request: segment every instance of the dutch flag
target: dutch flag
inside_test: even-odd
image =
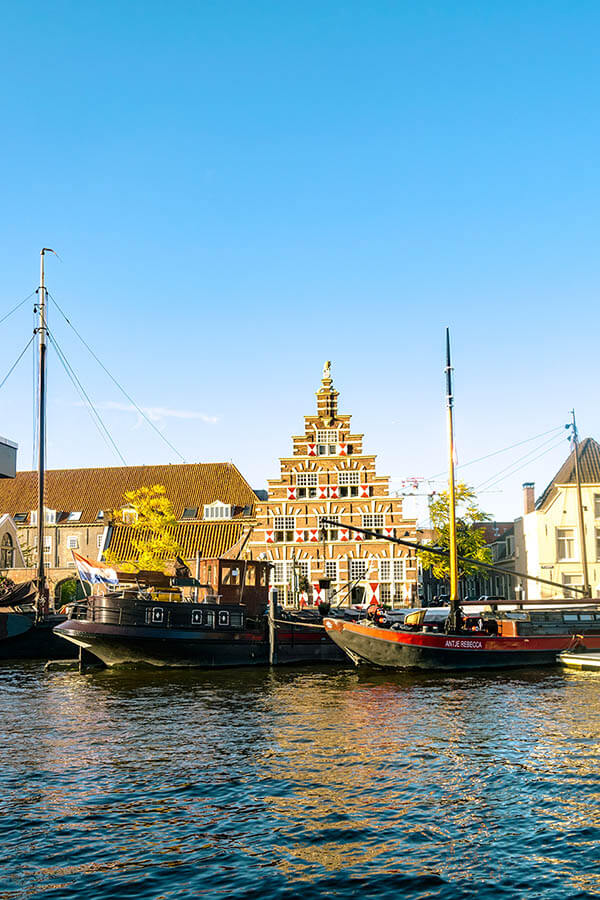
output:
[[[101,583],[115,585],[119,583],[115,569],[103,563],[97,561],[93,562],[72,551],[73,558],[81,581],[93,584]]]

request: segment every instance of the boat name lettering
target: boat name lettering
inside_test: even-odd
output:
[[[481,641],[475,640],[453,639],[447,639],[445,643],[445,647],[463,649],[482,649],[483,645]]]

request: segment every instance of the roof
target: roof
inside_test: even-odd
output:
[[[507,522],[485,521],[487,522],[476,523],[474,527],[483,531],[486,544],[491,544],[503,538],[508,532],[512,532],[514,529],[514,522]]]
[[[586,438],[579,444],[578,459],[580,480],[581,484],[600,484],[600,445],[593,438]],[[554,488],[559,485],[576,485],[575,468],[575,455],[573,449],[569,455],[536,503],[536,509],[542,508],[550,496]]]
[[[193,560],[199,552],[203,558],[215,558],[222,557],[232,550],[242,537],[243,532],[249,527],[247,522],[197,523],[178,523],[168,531],[181,547],[182,559]],[[130,542],[133,536],[139,539],[144,537],[144,532],[129,526],[116,525],[112,530],[107,548],[120,563],[135,561],[137,554]],[[170,558],[166,552],[162,557],[165,561]]]
[[[235,465],[228,463],[204,463],[47,470],[45,482],[45,504],[47,508],[65,512],[81,511],[80,523],[96,522],[99,510],[110,510],[124,506],[124,493],[146,486],[163,485],[172,504],[176,518],[181,518],[184,509],[198,507],[200,514],[203,506],[218,500],[241,508],[249,506],[252,513],[257,497]],[[37,508],[38,477],[36,471],[17,472],[15,479],[0,481],[0,511],[12,514],[27,513]]]

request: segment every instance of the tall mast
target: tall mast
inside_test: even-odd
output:
[[[44,555],[44,529],[45,525],[44,506],[46,434],[46,364],[47,342],[47,299],[44,268],[45,252],[55,252],[49,248],[42,248],[40,255],[40,285],[38,293],[38,308],[39,314],[38,337],[39,362],[38,401],[38,526],[37,547],[38,551],[36,612],[38,618],[43,617],[44,604],[46,595],[46,585]]]
[[[571,424],[575,458],[575,471],[578,513],[580,550],[583,570],[583,575],[585,595],[591,597],[591,588],[589,583],[589,579],[586,546],[581,488],[578,453],[579,445],[579,441],[574,409],[571,410],[572,420]]]
[[[447,420],[449,459],[449,552],[450,574],[450,626],[454,628],[458,627],[458,569],[456,531],[456,499],[454,465],[454,442],[453,409],[452,368],[451,364],[449,328],[446,328],[446,386]]]

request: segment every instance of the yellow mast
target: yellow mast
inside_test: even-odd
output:
[[[448,439],[449,453],[449,551],[450,573],[450,625],[454,628],[458,627],[458,569],[456,531],[456,499],[454,465],[455,450],[454,445],[453,408],[452,371],[450,353],[450,345],[449,328],[446,328],[446,380],[447,390],[446,394],[447,406]]]

